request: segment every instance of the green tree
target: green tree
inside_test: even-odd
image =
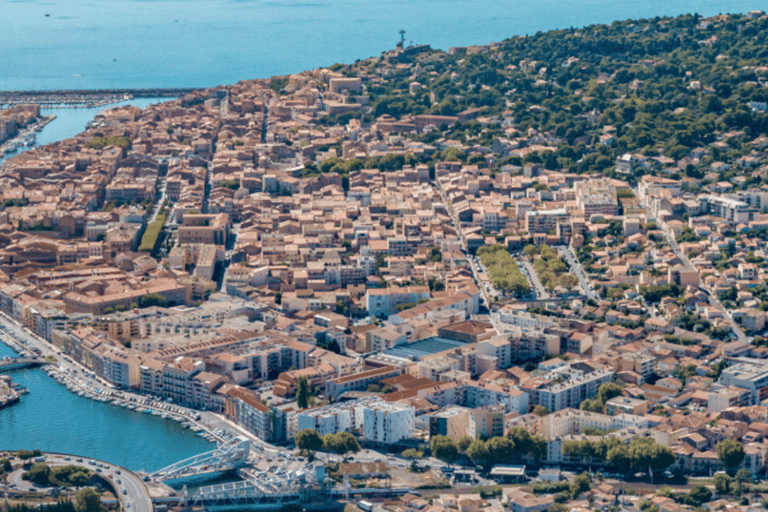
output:
[[[507,437],[492,437],[487,443],[487,448],[490,455],[494,460],[503,463],[508,463],[514,454],[514,442]]]
[[[675,456],[669,448],[658,444],[649,438],[636,438],[629,445],[629,455],[631,468],[637,471],[663,471],[675,462]]]
[[[310,393],[308,380],[305,376],[301,376],[298,381],[297,390],[297,406],[301,409],[306,409],[309,405],[309,399]]]
[[[533,409],[533,413],[541,417],[545,416],[550,413],[549,412],[546,407],[545,407],[541,405],[536,405]]]
[[[103,508],[100,499],[100,495],[92,488],[88,487],[78,492],[75,498],[75,510],[78,512],[101,512]]]
[[[356,453],[360,451],[360,447],[354,436],[348,432],[341,432],[334,434],[326,434],[323,438],[323,448],[345,457],[349,453]]]
[[[604,383],[599,387],[596,398],[598,399],[603,406],[609,400],[615,397],[620,396],[622,392],[622,388],[620,385],[613,383]]]
[[[722,495],[729,494],[731,490],[731,486],[732,482],[731,477],[723,473],[717,473],[713,479],[713,482],[715,486],[715,490],[717,494]]]
[[[479,439],[477,439],[472,441],[472,442],[466,451],[467,456],[476,464],[487,465],[492,459],[486,442]]]
[[[472,438],[468,436],[464,436],[458,440],[457,443],[457,448],[462,452],[466,452],[466,451],[472,442]]]
[[[430,440],[430,448],[434,457],[435,457],[446,462],[451,462],[457,458],[458,454],[458,448],[453,439],[447,436],[438,435],[432,437]]]
[[[414,448],[410,448],[403,451],[401,454],[402,457],[408,459],[415,460],[423,458],[424,453]]]
[[[30,469],[22,474],[22,478],[32,482],[42,487],[50,485],[50,479],[52,471],[50,467],[43,463],[38,463],[33,465]]]
[[[13,468],[10,459],[6,458],[0,460],[0,466],[2,467],[2,471],[9,473],[13,471]]]
[[[311,453],[315,451],[323,449],[323,439],[315,429],[303,429],[295,435],[295,440],[296,446],[300,449]]]
[[[720,461],[726,468],[730,472],[734,472],[741,464],[745,456],[743,445],[738,440],[732,439],[725,439],[718,444],[716,448],[716,452]]]
[[[155,306],[161,307],[165,307],[166,303],[166,300],[164,296],[156,293],[149,293],[141,297],[139,304],[141,308],[145,308]]]
[[[630,466],[630,459],[628,447],[625,445],[621,444],[612,448],[607,452],[606,461],[610,466],[620,471],[626,472],[626,471]]]
[[[587,473],[583,473],[578,475],[570,482],[569,487],[569,491],[571,495],[572,499],[576,499],[581,493],[591,490],[591,481],[589,476]]]
[[[688,494],[688,499],[693,505],[698,506],[709,501],[712,496],[711,490],[702,484],[698,483],[693,486],[690,490]]]

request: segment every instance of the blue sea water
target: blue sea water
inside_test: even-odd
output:
[[[514,35],[621,20],[696,12],[706,15],[766,8],[763,0],[622,0],[311,0],[0,0],[0,90],[209,86],[300,71],[374,56],[395,46],[400,29],[407,30],[406,42],[430,44],[437,48],[488,43]]]

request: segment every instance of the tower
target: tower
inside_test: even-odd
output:
[[[397,46],[401,47],[399,48],[404,48],[405,37],[406,31],[401,29],[399,32],[400,36],[401,36],[399,44]]]

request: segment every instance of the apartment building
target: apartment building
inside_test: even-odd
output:
[[[382,318],[386,318],[396,313],[396,307],[398,304],[409,303],[417,304],[420,299],[430,299],[430,291],[428,286],[412,286],[408,287],[393,287],[381,289],[368,289],[366,292],[366,307],[370,315]]]
[[[584,400],[595,397],[600,386],[605,383],[611,382],[614,374],[614,370],[600,369],[589,371],[577,370],[570,368],[565,371],[552,372],[543,376],[529,379],[521,384],[521,389],[530,395],[531,402],[535,405],[541,405],[551,412],[558,411],[569,407],[578,408]]]
[[[415,408],[407,405],[376,400],[367,402],[362,405],[363,429],[363,437],[366,441],[386,445],[397,443],[403,440],[414,438],[415,418]]]

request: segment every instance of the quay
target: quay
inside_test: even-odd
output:
[[[200,90],[200,88],[164,88],[136,89],[96,89],[74,90],[40,90],[18,91],[0,91],[0,107],[7,107],[22,103],[35,103],[48,108],[61,105],[65,108],[79,107],[90,107],[106,105],[112,103],[138,98],[167,97],[171,98],[181,96],[190,92]]]
[[[15,388],[10,377],[8,376],[0,376],[0,409],[18,402],[23,391]]]
[[[36,134],[57,117],[53,115],[48,115],[39,118],[29,125],[23,128],[17,133],[5,141],[0,142],[0,158],[11,155],[18,149],[30,148],[36,144]]]

